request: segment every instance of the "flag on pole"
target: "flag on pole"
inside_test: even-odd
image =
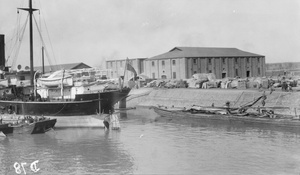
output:
[[[130,71],[134,73],[134,80],[135,80],[137,76],[137,72],[136,71],[133,67],[129,62],[129,60],[127,57],[127,62],[126,60],[127,63],[126,68],[129,72]]]

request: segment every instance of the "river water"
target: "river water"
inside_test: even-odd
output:
[[[127,117],[121,116],[120,123],[122,129],[106,131],[102,128],[58,128],[45,134],[31,135],[12,135],[5,138],[0,138],[0,174],[50,174],[127,174],[220,174],[224,175],[243,174],[300,174],[300,131],[282,128],[263,126],[247,126],[239,124],[206,123],[193,119],[173,119],[160,117],[151,110],[144,108],[139,109],[127,111]]]

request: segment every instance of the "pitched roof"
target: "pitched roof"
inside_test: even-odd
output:
[[[261,55],[243,51],[236,48],[223,48],[205,47],[175,47],[168,52],[149,58],[150,59],[155,59],[174,58],[193,57],[256,57],[260,57],[264,55]]]
[[[44,66],[45,72],[53,72],[59,70],[66,69],[64,70],[75,69],[87,68],[91,68],[91,67],[81,62],[82,63],[76,63],[62,64],[51,66]],[[34,70],[42,70],[42,66],[38,66],[40,67],[34,67]]]

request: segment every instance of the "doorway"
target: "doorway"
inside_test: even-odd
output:
[[[226,73],[222,73],[222,78],[226,78]]]
[[[161,78],[163,79],[167,79],[167,76],[166,75],[162,75]]]
[[[250,77],[250,71],[246,71],[246,77]]]

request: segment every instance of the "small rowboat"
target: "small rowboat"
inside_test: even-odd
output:
[[[53,129],[55,125],[57,120],[43,117],[39,117],[33,118],[29,116],[26,116],[24,119],[20,120],[14,120],[16,121],[9,120],[11,121],[6,120],[2,120],[2,124],[0,124],[0,132],[2,132],[4,134],[35,134],[44,133]]]
[[[52,77],[44,78],[39,78],[38,80],[38,84],[42,86],[51,87],[56,87],[61,85],[62,83],[65,86],[72,86],[73,84],[73,78],[71,76],[67,76],[62,79],[61,77],[57,77],[51,78]]]

